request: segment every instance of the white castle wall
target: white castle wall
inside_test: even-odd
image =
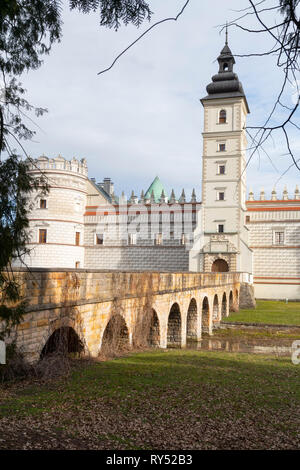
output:
[[[254,254],[254,280],[255,294],[257,298],[270,299],[287,299],[300,300],[300,203],[298,195],[297,187],[293,199],[289,199],[287,190],[285,188],[282,198],[278,200],[274,189],[272,193],[272,199],[266,199],[266,194],[262,190],[258,201],[254,201],[254,194],[250,192],[247,215],[251,218],[247,225],[250,231],[250,246]],[[276,232],[284,232],[284,242],[282,245],[276,244],[274,234]]]

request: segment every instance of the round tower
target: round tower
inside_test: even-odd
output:
[[[28,246],[30,253],[25,260],[28,266],[35,267],[62,268],[84,268],[84,213],[86,204],[88,172],[85,158],[79,161],[74,158],[69,161],[60,156],[52,159],[42,156],[35,160],[28,162],[28,171],[34,177],[40,177],[42,173],[45,177],[50,191],[43,197],[36,191],[31,195],[32,208],[29,217],[30,242]]]

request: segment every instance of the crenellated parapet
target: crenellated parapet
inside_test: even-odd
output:
[[[74,173],[82,175],[88,177],[88,169],[86,159],[77,160],[76,157],[69,161],[60,155],[54,158],[49,158],[43,155],[36,159],[28,159],[27,162],[29,171],[33,171],[37,170],[46,171],[57,170],[69,173]]]
[[[300,200],[300,191],[298,186],[297,184],[293,194],[294,195],[289,196],[289,192],[286,185],[284,187],[282,194],[278,194],[278,193],[275,188],[275,186],[271,192],[271,196],[270,198],[266,197],[266,194],[264,188],[262,188],[259,194],[259,196],[256,200],[254,193],[252,189],[250,189],[248,198],[248,202],[259,201],[285,201]]]

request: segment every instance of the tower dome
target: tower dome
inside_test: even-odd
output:
[[[239,80],[238,75],[232,71],[235,63],[234,57],[228,45],[228,34],[226,30],[226,40],[225,45],[221,51],[217,59],[219,64],[219,72],[212,77],[212,81],[206,88],[208,95],[204,99],[228,98],[237,97],[244,97],[247,102],[245,95],[242,84]]]

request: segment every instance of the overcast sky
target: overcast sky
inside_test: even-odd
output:
[[[206,95],[206,86],[218,68],[215,60],[224,44],[224,35],[219,34],[219,25],[237,16],[233,10],[248,6],[248,0],[192,0],[179,20],[160,24],[123,56],[111,71],[99,76],[96,73],[110,65],[115,56],[148,27],[146,23],[138,30],[132,26],[124,27],[117,32],[99,26],[98,14],[85,15],[65,10],[62,42],[54,46],[41,68],[21,77],[28,92],[29,101],[36,105],[48,108],[49,113],[36,121],[40,127],[33,142],[26,142],[26,148],[33,158],[43,154],[52,158],[60,154],[66,158],[87,158],[89,176],[101,181],[105,177],[112,177],[118,195],[123,189],[129,196],[132,189],[138,194],[147,188],[156,175],[160,177],[167,190],[174,188],[177,196],[185,188],[188,198],[193,187],[200,198],[203,114],[203,109],[199,99]],[[275,58],[236,58],[235,70],[243,84],[251,112],[247,124],[258,125],[262,123],[280,88],[282,77],[274,65]],[[277,138],[266,147],[277,169],[273,168],[266,155],[256,156],[251,161],[247,174],[248,188],[253,187],[256,197],[262,185],[269,194],[274,184],[291,163],[279,134]],[[241,30],[231,29],[229,43],[234,55],[260,51],[268,46],[268,39],[255,35],[250,37]],[[152,22],[170,16],[176,16],[185,0],[148,0],[154,13]],[[277,184],[280,195],[286,183],[291,197],[296,184],[300,182],[300,173],[293,167]],[[297,158],[300,148],[300,142],[295,129],[292,133],[292,144]]]

